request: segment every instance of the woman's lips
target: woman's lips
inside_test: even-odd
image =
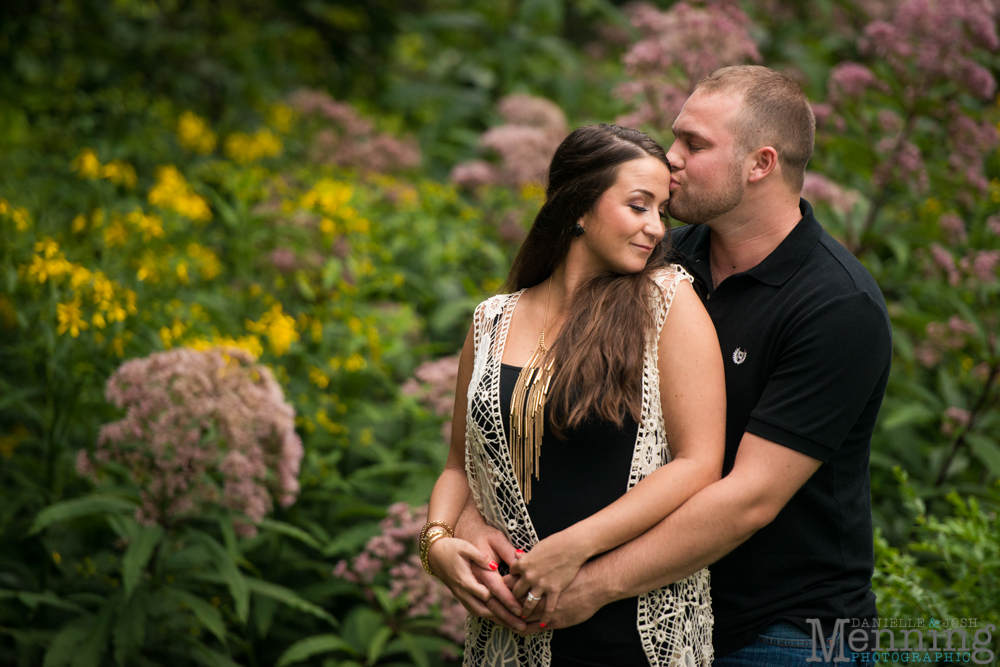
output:
[[[633,245],[641,249],[646,252],[648,252],[652,250],[652,246],[647,246],[633,243],[632,245]]]

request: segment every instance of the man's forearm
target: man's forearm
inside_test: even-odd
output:
[[[578,577],[597,599],[598,607],[619,599],[636,596],[680,580],[721,558],[770,521],[766,508],[747,504],[748,500],[740,485],[730,476],[705,488],[670,515],[644,534],[614,550],[586,564]]]

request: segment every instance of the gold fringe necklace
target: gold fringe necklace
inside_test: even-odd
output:
[[[544,345],[545,326],[551,286],[550,276],[543,319],[543,323],[537,346],[531,357],[521,369],[513,395],[510,412],[511,454],[514,473],[526,503],[531,503],[531,475],[538,479],[540,450],[544,433],[544,405],[553,374],[554,359],[543,366],[548,349]]]

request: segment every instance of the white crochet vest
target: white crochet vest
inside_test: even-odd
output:
[[[469,483],[478,508],[486,523],[502,531],[516,548],[528,549],[539,541],[513,473],[510,456],[502,424],[499,397],[500,366],[509,324],[521,291],[495,296],[478,305],[474,318],[475,363],[469,388],[466,427],[466,467]],[[637,624],[643,647],[652,667],[710,667],[713,658],[712,635],[713,620],[707,568],[683,580],[639,596]],[[659,390],[658,337],[680,280],[694,281],[679,265],[671,265],[653,275],[656,331],[649,331],[644,357],[642,409],[627,488],[631,487],[669,460]],[[552,631],[523,637],[490,621],[470,614],[466,623],[465,667],[550,667]]]

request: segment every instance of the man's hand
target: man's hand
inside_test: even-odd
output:
[[[503,561],[509,565],[515,562],[519,555],[517,550],[511,545],[502,532],[487,525],[470,499],[456,526],[456,536],[467,541],[496,561]],[[499,572],[480,568],[471,568],[471,575],[490,592],[490,597],[484,602],[488,613],[473,612],[481,616],[518,632],[523,632],[526,628],[526,622],[520,618],[522,608]]]
[[[580,552],[565,530],[554,534],[534,545],[528,553],[520,557],[511,567],[511,573],[520,576],[520,581],[513,586],[512,593],[519,600],[524,599],[523,614],[526,618],[531,618],[537,605],[545,610],[540,620],[542,626],[547,626],[550,620],[550,613],[556,609],[562,591],[571,583],[590,554],[586,552]],[[525,597],[530,593],[532,598]]]
[[[560,595],[554,610],[550,613],[544,629],[540,624],[544,611],[542,607],[537,607],[532,615],[528,617],[527,634],[573,626],[588,620],[603,606],[600,589],[596,581],[591,579],[591,574],[594,570],[591,561],[583,566],[573,581]]]

